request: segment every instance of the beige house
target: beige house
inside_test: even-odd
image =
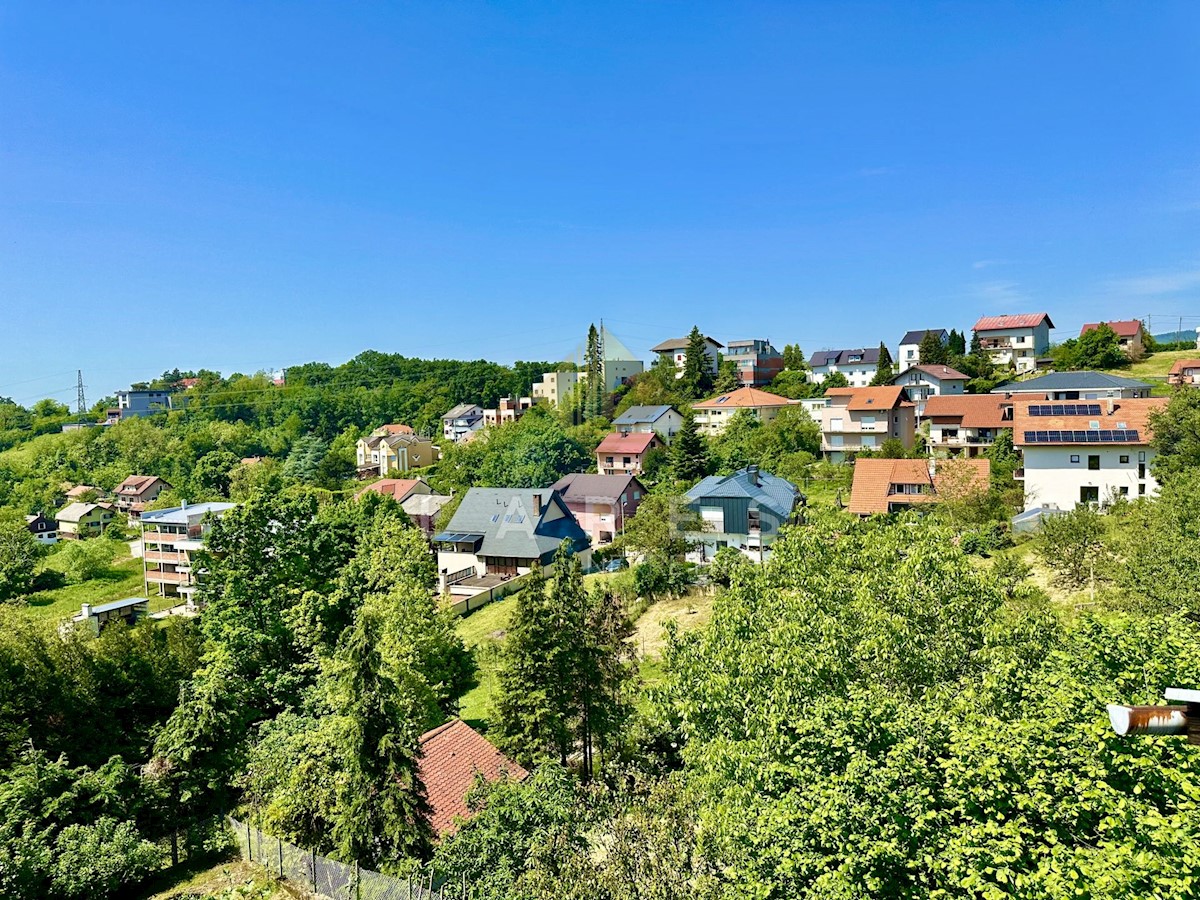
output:
[[[822,453],[832,462],[843,462],[848,454],[879,449],[885,440],[895,437],[907,449],[912,448],[915,437],[915,405],[907,399],[903,386],[880,386],[876,387],[838,388],[828,390],[826,394],[828,405],[820,410],[822,435]]]
[[[712,436],[721,433],[735,413],[745,409],[765,424],[773,419],[781,409],[792,404],[789,399],[751,387],[743,387],[731,392],[692,405],[698,430],[702,433]]]
[[[1136,360],[1142,359],[1146,353],[1144,340],[1145,334],[1143,323],[1139,320],[1108,321],[1107,323],[1117,335],[1120,348],[1130,358]],[[1100,323],[1087,323],[1082,326],[1080,336],[1098,328]]]
[[[1182,359],[1175,362],[1168,375],[1168,385],[1200,385],[1200,359]]]
[[[557,371],[544,373],[539,381],[534,383],[532,387],[532,397],[534,401],[542,400],[555,407],[565,399],[571,398],[580,384],[586,381],[586,373],[574,371]]]
[[[939,456],[965,456],[969,458],[980,456],[993,445],[1001,430],[1012,430],[1013,400],[1002,394],[935,395],[925,401],[921,422],[928,423],[928,451]]]
[[[66,540],[82,539],[99,535],[113,519],[114,507],[107,503],[74,502],[58,512],[55,517],[58,524],[59,539]]]
[[[514,422],[533,406],[533,397],[506,397],[500,399],[496,408],[483,410],[483,426],[490,427]]]
[[[386,476],[394,472],[404,473],[414,468],[422,468],[433,464],[438,458],[436,447],[431,438],[414,434],[412,428],[406,425],[392,424],[376,429],[368,437],[360,439],[356,445],[356,462],[360,477]]]
[[[143,511],[146,505],[156,500],[163,491],[171,489],[171,485],[157,476],[130,475],[115,490],[115,502],[119,510],[135,518]]]

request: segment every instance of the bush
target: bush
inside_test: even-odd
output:
[[[724,586],[729,586],[733,579],[735,572],[742,568],[754,565],[742,552],[732,547],[722,547],[717,550],[707,571],[710,578],[715,582]]]
[[[695,567],[690,564],[672,559],[649,555],[634,571],[633,584],[639,596],[650,598],[661,596],[681,596],[695,581]]]
[[[100,577],[108,573],[116,552],[115,542],[104,540],[78,540],[66,542],[59,554],[63,572],[71,583],[80,583]]]
[[[970,531],[964,532],[960,540],[960,548],[966,553],[979,556],[989,556],[996,551],[1013,545],[1008,526],[1003,522],[990,522]]]
[[[52,887],[55,894],[65,898],[97,898],[113,896],[119,888],[141,882],[161,865],[160,852],[154,845],[142,838],[133,824],[102,816],[94,825],[69,825],[57,838],[51,872]]]

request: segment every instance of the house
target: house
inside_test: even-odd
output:
[[[909,367],[895,376],[890,383],[904,388],[906,397],[918,405],[918,414],[923,403],[932,396],[955,395],[962,395],[966,393],[966,385],[970,378],[965,374],[946,365],[926,365],[918,364]]]
[[[879,359],[879,348],[859,348],[859,349],[825,350],[814,353],[809,361],[810,374],[809,381],[821,385],[830,374],[839,372],[845,376],[851,386],[862,387],[868,386],[876,375]]]
[[[548,572],[552,570],[554,557],[565,539],[586,568],[590,565],[591,552],[588,537],[560,495],[552,489],[471,488],[464,497],[445,530],[432,537],[437,550],[440,587],[442,592],[466,594],[485,592],[530,571],[538,563]]]
[[[1096,402],[1074,403],[1045,403],[1019,398],[1014,404],[1014,445],[1022,451],[1023,467],[1016,475],[1024,481],[1026,510],[1040,508],[1069,510],[1082,503],[1105,504],[1116,498],[1154,495],[1159,487],[1149,468],[1156,454],[1151,445],[1150,414],[1166,406],[1167,398],[1112,398]]]
[[[543,400],[555,407],[564,400],[569,400],[575,395],[577,387],[586,382],[586,373],[575,371],[556,371],[543,374],[538,381],[533,384],[531,393],[534,401]]]
[[[81,484],[73,487],[65,492],[66,500],[73,501],[105,498],[108,493],[102,488],[90,485],[85,485]]]
[[[208,502],[191,504],[185,503],[178,507],[144,512],[140,519],[140,540],[144,571],[145,591],[149,595],[152,589],[160,596],[183,598],[188,608],[195,605],[194,594],[202,574],[195,569],[195,554],[203,548],[205,538],[214,522],[237,505],[229,502]]]
[[[83,539],[101,534],[106,526],[113,520],[114,507],[107,503],[83,502],[73,502],[58,512],[55,516],[59,538],[65,540]]]
[[[649,433],[611,433],[604,438],[596,450],[597,468],[600,475],[643,475],[645,455],[650,451],[664,446],[663,442],[654,431]]]
[[[712,436],[722,433],[728,423],[735,413],[745,410],[764,424],[775,418],[779,410],[791,405],[791,401],[787,398],[751,387],[743,387],[729,393],[692,404],[697,427],[700,432]]]
[[[463,403],[455,406],[442,417],[444,438],[457,443],[463,443],[468,436],[483,427],[483,409],[479,405]]]
[[[411,428],[405,425],[388,425],[376,430],[356,443],[356,456],[358,472],[361,478],[376,475],[385,476],[393,472],[404,473],[413,468],[422,468],[433,464],[437,459],[437,450],[431,438],[414,434]]]
[[[78,626],[91,630],[93,634],[98,634],[113,622],[122,622],[128,625],[133,625],[141,618],[147,615],[149,610],[149,600],[144,597],[134,597],[112,601],[94,606],[86,603],[81,605],[81,612],[72,617],[71,622]]]
[[[908,331],[901,339],[896,363],[899,368],[908,368],[920,364],[920,345],[927,335],[931,333],[935,335],[943,345],[948,344],[949,334],[945,329],[924,329]]]
[[[753,339],[730,341],[726,348],[725,359],[733,362],[736,367],[739,385],[746,387],[760,387],[768,385],[784,368],[783,356],[766,340]]]
[[[529,397],[506,397],[500,399],[496,408],[483,410],[483,423],[487,428],[514,422],[533,406],[533,399]]]
[[[157,499],[163,490],[171,490],[171,485],[157,476],[131,475],[118,485],[114,493],[116,506],[118,510],[134,518],[141,514],[147,505]]]
[[[585,532],[591,537],[593,546],[611,543],[617,535],[623,533],[627,519],[633,516],[647,490],[634,475],[568,474],[553,485]]]
[[[661,360],[673,362],[677,370],[676,377],[682,377],[686,363],[689,338],[683,337],[666,340],[651,348],[651,352],[658,353]],[[722,344],[709,337],[704,337],[705,347],[706,369],[715,376],[718,371],[718,363],[720,351],[724,348]]]
[[[690,534],[688,538],[699,545],[703,558],[712,555],[721,547],[730,546],[746,551],[762,551],[778,537],[780,527],[791,522],[797,509],[805,499],[797,487],[787,480],[759,470],[758,466],[749,466],[726,476],[708,476],[685,494],[689,508],[700,515],[704,528],[703,532]]]
[[[1050,330],[1055,327],[1047,313],[1004,315],[981,317],[974,326],[981,348],[988,353],[996,366],[1014,366],[1018,373],[1033,371],[1037,365],[1037,359],[1048,352],[1050,344]]]
[[[683,418],[682,414],[669,405],[656,405],[654,406],[633,406],[614,419],[613,426],[616,431],[622,434],[655,432],[665,443],[669,443],[682,426]]]
[[[930,397],[925,403],[921,421],[928,424],[927,448],[931,454],[942,456],[964,456],[970,458],[979,456],[991,446],[1002,429],[1012,430],[1013,400],[1005,395],[991,394],[968,394],[964,395],[942,395]]]
[[[473,816],[473,812],[464,799],[479,777],[490,783],[506,777],[521,782],[529,776],[526,770],[506,757],[491,743],[461,720],[451,720],[425,733],[419,739],[418,779],[423,787],[430,810],[430,825],[439,839],[454,835],[461,822]]]
[[[822,437],[822,451],[828,460],[835,462],[845,461],[847,453],[878,449],[886,439],[893,438],[899,440],[906,449],[912,447],[915,439],[915,405],[907,399],[903,388],[898,386],[855,387],[829,389],[826,394],[827,405],[820,410]]]
[[[1056,372],[1017,382],[1011,382],[993,389],[992,393],[1009,395],[1025,399],[1042,399],[1055,401],[1096,400],[1112,398],[1137,398],[1150,396],[1151,385],[1134,379],[1090,371],[1073,371],[1069,372]]]
[[[1200,384],[1200,359],[1182,359],[1176,361],[1169,372],[1167,382],[1171,385],[1195,385]]]
[[[117,415],[119,419],[148,416],[174,409],[171,390],[163,389],[152,390],[144,389],[131,389],[116,391],[117,407]]]
[[[405,511],[412,523],[430,537],[434,534],[436,518],[442,507],[453,498],[448,495],[436,494],[424,479],[383,479],[361,489],[355,496],[356,500],[368,493],[379,493],[393,497]]]
[[[57,543],[58,526],[55,520],[39,513],[35,515],[27,515],[25,519],[27,528],[39,544],[48,545]]]
[[[855,460],[852,491],[848,511],[862,516],[889,513],[920,506],[935,504],[951,497],[960,497],[970,493],[987,491],[990,479],[990,459],[959,459],[946,461],[911,459],[860,458]]]
[[[1123,352],[1129,357],[1136,360],[1144,357],[1146,352],[1144,339],[1146,334],[1143,323],[1137,319],[1131,320],[1111,321],[1107,323],[1117,335],[1119,344]],[[1087,323],[1082,326],[1080,336],[1098,328],[1100,323]]]

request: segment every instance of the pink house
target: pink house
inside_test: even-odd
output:
[[[634,515],[647,490],[633,475],[568,474],[552,486],[560,494],[584,531],[591,537],[594,546],[610,543],[623,531],[626,520]]]
[[[648,433],[612,433],[605,437],[596,450],[598,472],[602,475],[640,475],[643,471],[643,460],[646,453],[655,448],[665,446],[658,434],[652,431]]]

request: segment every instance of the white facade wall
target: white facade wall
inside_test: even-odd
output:
[[[981,342],[998,341],[1003,345],[995,348],[986,348],[995,365],[1008,366],[1010,362],[1015,363],[1018,373],[1036,370],[1036,359],[1049,351],[1049,326],[1044,322],[1035,327],[1012,328],[988,330],[979,332]]]
[[[896,363],[900,368],[907,368],[920,363],[919,344],[913,344],[903,344],[899,345]]]
[[[1023,447],[1024,467],[1025,508],[1029,510],[1047,507],[1069,510],[1081,502],[1083,488],[1096,488],[1100,503],[1108,502],[1114,495],[1124,494],[1132,500],[1142,495],[1151,496],[1158,492],[1158,484],[1149,471],[1156,451],[1148,447],[1107,445],[1035,446]],[[1099,456],[1099,469],[1089,469],[1089,457]]]
[[[839,371],[846,377],[851,387],[868,387],[877,373],[877,365],[864,362],[858,362],[841,365],[834,364],[826,366],[822,365],[812,367],[808,380],[812,383],[819,384],[823,383],[828,375]]]

